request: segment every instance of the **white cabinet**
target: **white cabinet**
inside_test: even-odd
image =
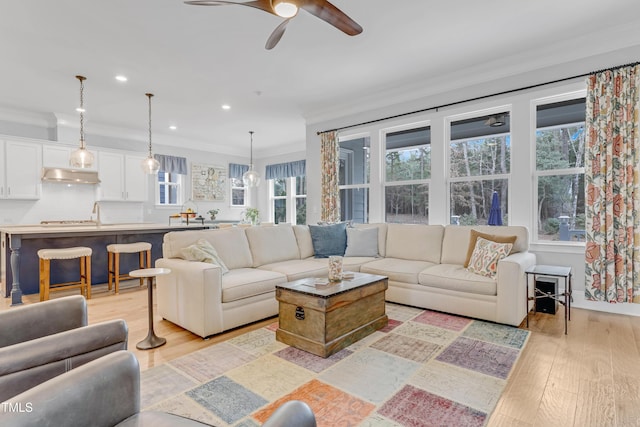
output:
[[[0,172],[0,198],[9,199],[39,199],[41,192],[41,181],[42,153],[41,144],[16,141],[4,141],[0,146],[0,165],[2,165],[4,172]]]
[[[72,152],[78,148],[76,147],[61,145],[54,145],[44,144],[42,148],[43,151],[42,156],[43,167],[64,168],[71,168],[69,160]],[[89,150],[94,156],[94,163],[92,167],[85,169],[87,170],[96,171],[98,160],[97,154],[95,151]]]
[[[104,152],[100,151],[98,155],[99,175],[101,181],[100,186],[100,200],[125,201],[147,201],[147,188],[148,176],[141,170],[141,163],[145,158],[142,156],[134,156],[111,152]]]

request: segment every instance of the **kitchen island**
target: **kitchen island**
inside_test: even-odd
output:
[[[92,259],[91,284],[107,283],[108,267],[106,245],[114,243],[127,243],[144,241],[152,244],[152,264],[157,259],[162,257],[162,243],[164,234],[170,231],[203,229],[209,227],[200,223],[192,223],[188,224],[174,224],[168,225],[153,223],[73,224],[22,225],[0,226],[1,245],[0,276],[5,298],[11,296],[11,305],[22,304],[22,294],[39,293],[39,263],[37,251],[43,248],[63,248],[77,246],[89,247],[93,250]],[[52,282],[57,283],[73,281],[77,280],[77,260],[57,260],[51,275]],[[120,269],[122,273],[139,268],[137,256],[122,257]]]

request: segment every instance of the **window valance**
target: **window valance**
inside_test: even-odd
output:
[[[188,175],[187,159],[183,157],[171,156],[167,155],[155,154],[154,157],[160,164],[160,170],[165,172],[174,173],[185,175]]]
[[[304,176],[306,175],[306,160],[301,160],[292,162],[270,165],[266,165],[266,170],[265,179],[279,179],[291,177]]]
[[[229,178],[236,179],[242,179],[243,174],[249,170],[249,166],[247,165],[230,163],[229,166]]]

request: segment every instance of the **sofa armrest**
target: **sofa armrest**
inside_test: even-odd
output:
[[[109,353],[127,348],[128,330],[124,320],[112,320],[51,335],[6,347],[0,349],[0,402],[76,367]]]
[[[13,308],[0,312],[0,348],[54,334],[87,325],[87,311],[86,302],[83,296],[75,295]]]
[[[134,355],[126,351],[118,351],[91,362],[30,389],[10,399],[3,404],[5,409],[0,411],[0,423],[3,427],[32,426],[54,426],[58,427],[75,426],[113,426],[140,411],[140,396],[139,365]]]
[[[510,255],[499,261],[497,271],[497,297],[498,301],[497,308],[497,322],[518,326],[522,321],[526,315],[529,305],[526,301],[526,296],[527,288],[525,270],[536,263],[536,258],[535,254],[528,252],[518,252]]]
[[[157,311],[160,316],[202,337],[208,336],[223,331],[222,304],[222,271],[219,266],[208,263],[172,258],[161,258],[156,261],[156,266],[171,269],[171,274],[157,277]]]

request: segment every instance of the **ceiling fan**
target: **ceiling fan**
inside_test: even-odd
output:
[[[353,36],[359,34],[363,31],[362,27],[343,12],[326,0],[262,0],[240,1],[194,0],[188,0],[183,2],[190,5],[211,6],[239,5],[255,8],[285,18],[285,19],[272,33],[265,44],[265,48],[269,50],[275,47],[282,37],[290,20],[294,18],[297,14],[299,9],[303,9],[340,30],[348,35]]]

